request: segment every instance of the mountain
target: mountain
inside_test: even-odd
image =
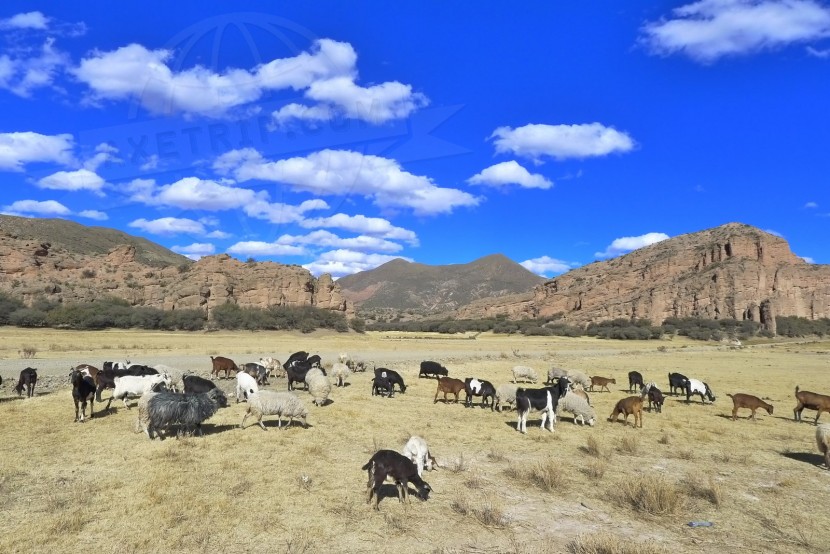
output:
[[[658,323],[670,317],[728,318],[754,320],[775,332],[775,316],[796,316],[814,319],[830,317],[830,266],[810,264],[793,254],[785,240],[748,225],[732,223],[715,228],[675,237],[607,261],[595,262],[536,285],[532,293],[506,299],[491,299],[475,302],[458,310],[456,317],[473,318],[504,314],[512,318],[561,316],[564,321],[581,324],[617,318],[645,318]]]
[[[315,279],[309,271],[299,266],[264,262],[243,263],[225,254],[205,257],[194,262],[147,240],[110,229],[86,226],[60,220],[28,219],[0,215],[0,291],[21,299],[29,305],[40,299],[64,303],[92,301],[103,296],[125,299],[133,306],[146,306],[164,309],[203,309],[209,317],[214,307],[230,302],[245,307],[294,306],[311,306],[343,312],[348,316],[353,316],[353,305],[341,296],[339,285],[327,273]]]
[[[432,266],[395,259],[374,269],[342,277],[338,281],[344,297],[365,309],[415,310],[428,313],[436,313],[458,308],[476,299],[498,297],[530,290],[544,279],[501,254],[494,254],[476,260],[470,263]]]

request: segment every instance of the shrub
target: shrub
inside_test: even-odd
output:
[[[23,308],[15,311],[8,316],[8,324],[24,327],[42,327],[46,325],[47,315],[46,313],[40,310],[28,308]]]
[[[9,318],[10,314],[24,307],[23,302],[18,299],[1,292],[0,293],[0,324],[4,325],[9,323]]]
[[[84,269],[81,274],[83,278],[93,278],[96,276],[96,272],[94,270],[88,269]]]
[[[365,333],[366,329],[366,325],[365,320],[356,317],[349,321],[349,325],[355,332],[360,333]]]

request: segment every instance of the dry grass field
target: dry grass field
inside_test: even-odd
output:
[[[640,342],[480,335],[476,338],[374,334],[355,334],[75,332],[5,328],[0,335],[0,552],[464,552],[656,553],[661,552],[827,552],[830,544],[830,471],[822,467],[814,442],[813,412],[805,411],[806,423],[792,422],[794,386],[830,394],[830,342],[755,344],[739,349],[680,340]],[[261,355],[285,356],[300,349],[318,353],[329,363],[340,352],[402,372],[410,388],[391,399],[370,396],[370,373],[352,374],[349,387],[334,390],[329,406],[313,407],[307,393],[299,392],[310,410],[309,428],[238,428],[246,406],[233,404],[207,421],[205,437],[151,441],[135,431],[136,410],[117,409],[76,425],[70,390],[63,380],[70,365],[128,358],[137,363],[165,363],[207,374],[210,355],[226,355],[240,362],[256,361]],[[515,431],[516,415],[434,401],[435,381],[416,377],[422,359],[440,360],[457,377],[476,376],[500,384],[508,381],[512,365],[530,365],[543,375],[552,364],[618,380],[610,392],[590,394],[600,420],[594,428],[573,425],[567,413],[557,420],[555,433],[539,430],[539,416],[530,416],[527,436]],[[442,468],[424,475],[435,491],[427,502],[398,503],[393,484],[385,485],[379,513],[365,503],[366,474],[360,468],[378,447],[400,449],[411,433],[425,437]],[[718,398],[712,406],[668,397],[662,414],[645,413],[643,430],[605,421],[615,402],[626,396],[627,372],[636,369],[666,392],[669,370],[706,380]],[[776,408],[773,416],[758,412],[758,422],[730,419],[733,392],[745,392],[767,398]],[[36,366],[46,384],[33,399],[17,399],[11,388],[20,368]],[[711,521],[712,527],[689,528],[689,521]],[[26,347],[36,351],[34,359],[20,359]],[[275,380],[270,389],[285,390],[285,380]]]

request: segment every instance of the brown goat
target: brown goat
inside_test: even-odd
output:
[[[572,393],[585,399],[588,404],[591,405],[589,397],[584,389],[580,386],[575,386],[570,389]]]
[[[225,372],[225,378],[229,378],[229,374],[231,370],[237,373],[240,371],[236,363],[231,359],[219,356],[215,357],[211,356],[212,366],[211,376],[215,376],[218,378],[220,370]]]
[[[443,392],[445,404],[447,401],[447,394],[449,393],[454,394],[456,403],[459,401],[459,393],[465,390],[465,382],[458,379],[447,377],[438,377],[438,385],[435,396],[434,403],[437,403],[439,393]]]
[[[830,412],[830,396],[820,394],[807,391],[800,391],[798,386],[795,387],[795,396],[797,401],[797,405],[794,409],[794,416],[796,421],[801,421],[801,413],[805,408],[817,411],[815,421],[816,425],[822,412]]]
[[[643,397],[637,396],[631,396],[618,401],[612,413],[607,420],[610,422],[616,422],[620,414],[624,414],[624,424],[627,424],[627,419],[629,415],[634,414],[634,425],[636,428],[639,420],[639,427],[642,428]]]
[[[596,385],[601,387],[599,391],[600,393],[604,387],[609,392],[611,392],[607,384],[616,384],[615,378],[607,378],[596,376],[591,376],[591,384],[589,388],[590,391],[593,391],[593,387]]]
[[[733,394],[726,394],[733,399],[732,421],[737,420],[737,413],[739,408],[747,408],[751,410],[751,419],[756,422],[756,411],[759,407],[765,409],[769,415],[773,415],[773,406],[769,404],[757,397],[752,395],[741,393]]]

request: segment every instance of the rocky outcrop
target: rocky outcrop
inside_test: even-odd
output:
[[[27,305],[41,298],[62,303],[91,301],[104,295],[123,299],[135,306],[147,306],[170,310],[187,308],[204,309],[208,315],[217,306],[230,302],[243,307],[296,306],[312,306],[342,312],[353,318],[354,312],[352,305],[344,299],[337,285],[328,274],[316,279],[304,268],[294,265],[288,266],[270,262],[244,263],[225,254],[206,257],[197,262],[163,267],[139,261],[135,245],[118,246],[105,255],[87,255],[36,242],[21,240],[0,231],[0,290],[22,299]]]
[[[564,321],[580,324],[617,318],[645,318],[657,323],[671,317],[731,318],[756,321],[775,332],[775,316],[795,316],[813,319],[830,317],[830,266],[809,264],[791,252],[785,240],[747,225],[733,223],[716,228],[673,238],[608,261],[596,262],[574,270],[536,286],[531,295],[513,297],[504,302],[491,300],[473,303],[457,312],[458,317],[481,317],[505,314],[512,318],[561,316]]]

